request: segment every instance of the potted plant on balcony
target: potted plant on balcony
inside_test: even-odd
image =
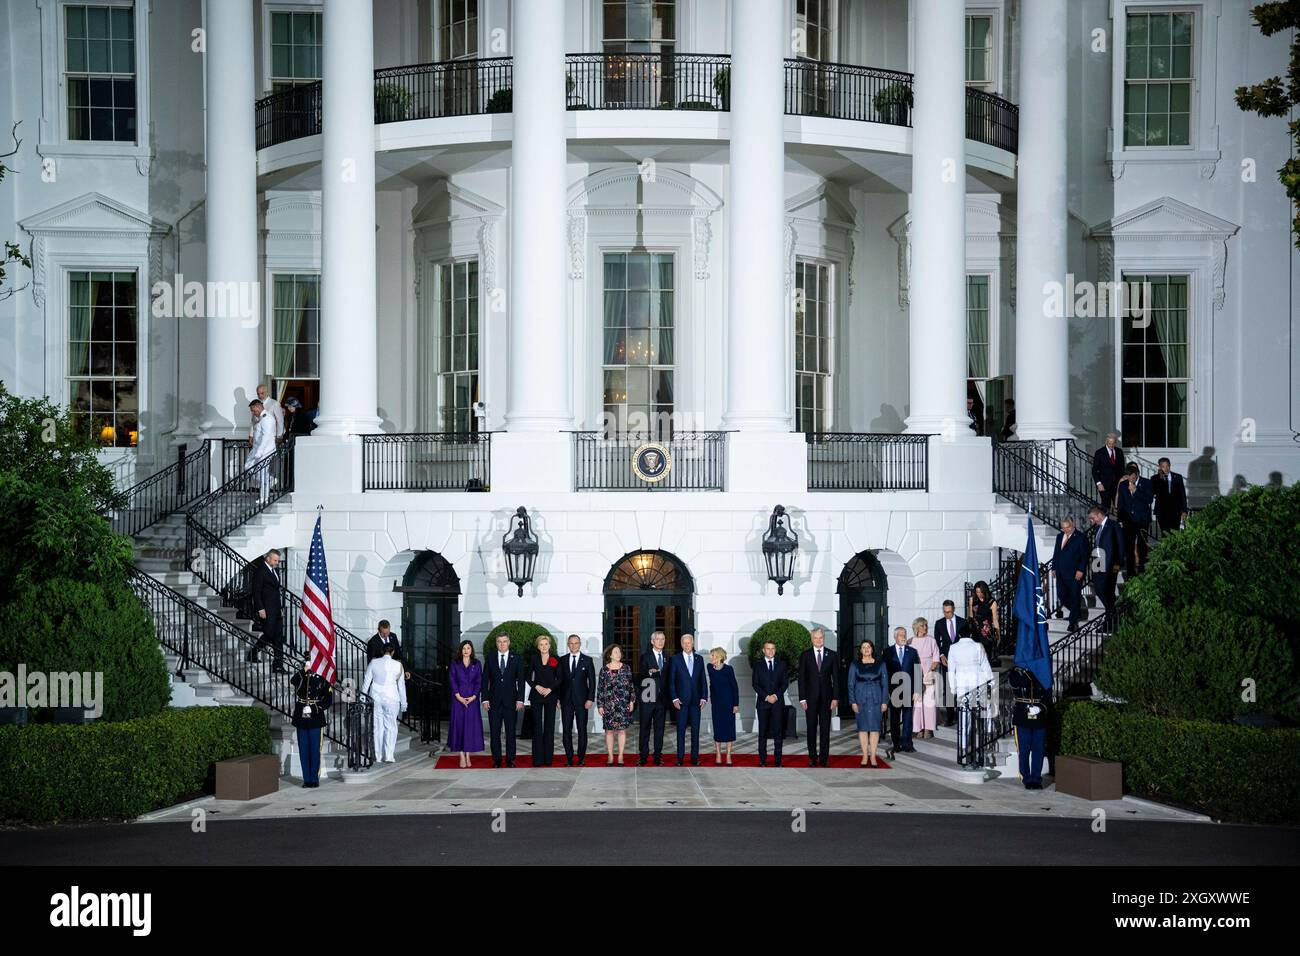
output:
[[[909,125],[909,115],[913,102],[913,92],[910,85],[900,82],[894,82],[877,92],[873,99],[878,122],[894,125],[905,126]]]
[[[383,123],[401,121],[408,118],[411,96],[410,92],[400,85],[385,83],[375,85],[375,123]]]
[[[505,113],[512,112],[512,88],[500,88],[494,92],[487,102],[485,113]]]
[[[730,68],[725,66],[718,70],[713,79],[713,87],[720,101],[720,109],[726,111],[730,109]]]

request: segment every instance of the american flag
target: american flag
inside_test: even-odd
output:
[[[321,530],[321,520],[319,516],[314,530],[305,579],[302,609],[299,618],[299,627],[306,636],[310,648],[309,669],[333,684],[335,676],[335,644],[328,577]]]

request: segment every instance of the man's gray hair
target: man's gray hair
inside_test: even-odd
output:
[[[821,634],[825,639],[825,632],[824,628],[820,627],[815,627],[809,631],[810,637],[815,634]]]
[[[278,557],[282,555],[281,554],[280,550],[276,548],[271,548],[265,553],[264,557],[270,557],[272,554]]]

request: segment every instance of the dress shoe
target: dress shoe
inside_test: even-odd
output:
[[[499,769],[501,766],[501,760],[493,760],[492,765],[493,769]]]
[[[573,762],[572,758],[570,758],[566,757],[566,766],[571,767],[573,766]]]
[[[764,760],[760,760],[759,765],[761,767],[766,767],[768,762]]]
[[[820,768],[829,768],[828,758],[822,760],[820,764]]]
[[[1072,622],[1067,629],[1067,633],[1074,633],[1078,630],[1078,626],[1077,622]]]
[[[782,767],[782,763],[780,759],[776,759],[774,762],[774,767],[778,768]]]
[[[647,761],[645,758],[641,758],[638,762],[638,766],[642,766],[643,767],[647,765]]]
[[[692,758],[690,762],[692,766],[700,766],[700,758]]]
[[[514,760],[507,760],[505,765],[509,768],[515,768],[516,765]]]
[[[662,766],[662,759],[660,756],[656,756],[653,760],[654,766],[658,767]]]
[[[906,753],[915,753],[915,748],[910,744],[901,750]]]

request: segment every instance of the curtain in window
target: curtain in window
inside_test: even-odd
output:
[[[90,323],[90,284],[88,274],[70,280],[69,324],[69,369],[73,375],[83,375],[89,373]]]
[[[302,320],[302,314],[295,296],[295,283],[293,277],[276,277],[274,288],[274,337],[275,341],[273,367],[273,373],[279,383],[291,377],[298,330]]]

